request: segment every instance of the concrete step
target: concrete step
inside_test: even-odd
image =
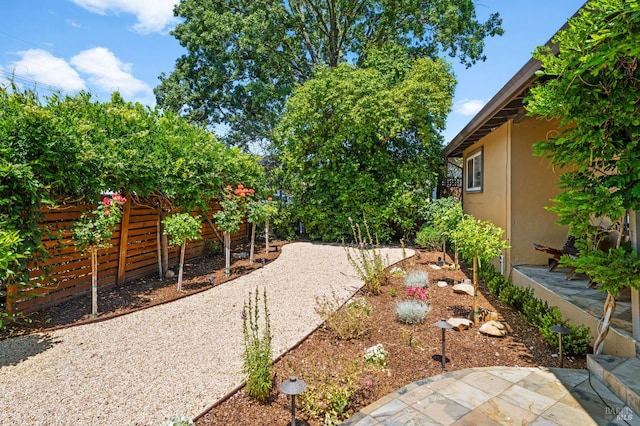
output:
[[[636,357],[631,358],[608,355],[587,355],[587,368],[592,375],[600,381],[625,403],[627,407],[635,412],[635,420],[640,419],[640,359]],[[621,411],[623,407],[612,407]]]

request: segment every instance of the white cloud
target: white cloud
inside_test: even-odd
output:
[[[131,73],[131,64],[126,64],[121,61],[109,50],[103,47],[99,47],[83,51],[71,58],[70,63],[79,71],[84,74],[88,75],[88,81],[92,84],[107,92],[119,91],[125,99],[129,99],[137,95],[142,95],[142,97],[149,97],[152,93],[152,88],[142,81],[134,77]]]
[[[13,62],[10,67],[10,71],[23,81],[28,81],[33,80],[35,85],[42,84],[54,87],[66,92],[75,92],[83,90],[87,88],[85,83],[77,71],[72,68],[65,60],[54,56],[50,53],[41,49],[29,49],[29,50],[17,52],[22,57],[17,61]]]
[[[126,13],[135,15],[138,21],[134,26],[135,31],[145,34],[153,32],[160,32],[164,30],[168,27],[178,22],[173,13],[173,6],[178,3],[178,0],[70,0],[75,4],[93,13],[105,15],[110,13],[115,14],[122,13]]]
[[[480,99],[466,99],[466,98],[456,102],[455,103],[453,108],[455,113],[466,116],[474,115],[482,109],[485,105],[485,101]]]

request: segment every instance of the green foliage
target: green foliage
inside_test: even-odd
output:
[[[429,276],[426,271],[416,270],[408,271],[407,275],[404,278],[404,283],[405,287],[414,287],[427,288],[429,284]]]
[[[304,225],[310,237],[331,241],[340,240],[349,231],[346,218],[365,214],[374,233],[384,242],[395,234],[406,236],[413,228],[418,209],[438,181],[442,171],[440,155],[441,139],[440,133],[451,105],[454,81],[448,65],[443,62],[423,59],[409,60],[405,53],[392,51],[387,59],[391,63],[359,68],[346,64],[333,68],[319,68],[313,79],[298,87],[289,100],[282,119],[275,132],[277,157],[283,163],[282,184],[291,195],[292,207]],[[383,65],[393,66],[394,73],[382,71]]]
[[[164,228],[164,233],[169,236],[169,244],[173,246],[182,246],[184,242],[191,240],[197,240],[201,238],[201,229],[202,225],[200,216],[193,216],[187,212],[174,214],[163,220]]]
[[[557,333],[551,331],[550,327],[561,324],[567,327],[573,332],[569,335],[565,335],[563,339],[563,352],[569,355],[583,356],[587,353],[591,337],[590,329],[586,326],[569,324],[563,319],[559,308],[555,306],[549,306],[547,302],[536,298],[532,288],[521,288],[516,286],[507,278],[498,273],[491,264],[485,264],[479,271],[480,276],[491,293],[499,297],[500,301],[520,312],[526,321],[537,328],[541,335],[551,347],[558,348],[558,338]]]
[[[18,286],[30,286],[27,265],[42,262],[48,254],[41,243],[43,234],[51,231],[39,227],[42,206],[76,202],[95,203],[101,201],[103,192],[114,191],[131,194],[135,202],[168,212],[174,209],[189,211],[194,207],[205,208],[225,181],[241,181],[253,185],[262,185],[264,172],[255,157],[226,147],[204,128],[193,126],[175,114],[124,101],[118,93],[113,94],[110,102],[102,103],[93,101],[90,94],[82,93],[72,97],[55,94],[47,97],[12,85],[10,89],[0,87],[0,217],[4,229],[18,231],[20,241],[14,252],[21,255],[18,266],[14,268],[12,279]],[[99,207],[95,217],[87,213],[77,225],[77,239],[84,248],[108,241],[115,216],[106,217]]]
[[[83,252],[87,250],[96,250],[111,247],[111,239],[116,227],[120,222],[122,215],[122,206],[127,200],[118,194],[114,194],[112,198],[105,196],[94,212],[88,213],[83,213],[81,217],[80,221],[74,223],[74,237],[76,249]]]
[[[436,251],[441,249],[442,238],[440,232],[429,224],[424,224],[416,234],[415,241],[417,245],[426,249],[430,251]]]
[[[192,426],[195,424],[194,423],[189,417],[185,416],[177,416],[179,417],[174,417],[170,419],[163,423],[163,426]]]
[[[502,239],[504,231],[489,221],[483,221],[477,220],[469,215],[464,215],[456,228],[451,234],[463,256],[469,260],[477,257],[483,263],[488,263],[495,257],[501,254],[501,251],[509,247],[506,241]]]
[[[358,389],[357,383],[362,368],[358,362],[345,360],[337,354],[333,353],[326,358],[326,364],[314,369],[312,375],[307,378],[307,389],[298,397],[303,410],[312,417],[321,419],[323,425],[339,425],[346,416],[347,411]]]
[[[563,256],[562,260],[562,264],[575,268],[576,272],[585,273],[596,283],[600,284],[599,290],[609,292],[616,298],[622,289],[629,287],[636,289],[640,289],[640,258],[638,258],[636,251],[629,251],[622,247],[615,249],[610,249],[606,251],[598,250],[582,251],[580,255],[576,257]]]
[[[264,323],[262,330],[259,324],[260,316],[259,290],[256,287],[253,302],[250,294],[243,307],[243,331],[245,347],[244,352],[244,373],[248,375],[246,389],[248,395],[261,402],[265,402],[271,393],[273,384],[272,361],[272,340],[270,324],[270,317],[268,309],[266,289],[263,290],[263,309]]]
[[[359,277],[364,283],[364,289],[369,293],[373,295],[378,295],[381,291],[381,286],[385,279],[385,265],[379,250],[377,242],[374,242],[366,220],[364,222],[366,237],[363,235],[359,224],[354,224],[350,216],[348,219],[351,226],[354,242],[352,246],[344,246],[348,261],[355,270]]]
[[[413,299],[407,300],[397,301],[395,305],[395,309],[397,316],[399,322],[406,324],[415,324],[422,323],[427,313],[431,310],[431,306],[425,302]]]
[[[454,197],[447,197],[433,200],[429,202],[420,209],[420,216],[426,221],[427,225],[435,230],[439,234],[441,238],[450,238],[455,229],[463,218],[462,204]]]
[[[640,18],[637,1],[595,0],[587,3],[576,16],[569,20],[569,25],[554,37],[553,42],[560,46],[557,55],[546,47],[539,47],[534,55],[542,64],[540,83],[531,90],[527,106],[530,115],[560,120],[561,131],[556,135],[535,145],[535,153],[550,159],[552,166],[561,169],[560,184],[563,192],[553,200],[555,205],[549,209],[559,214],[561,224],[569,226],[573,235],[597,244],[598,231],[592,224],[592,218],[608,217],[622,229],[621,219],[628,210],[640,208],[640,181],[637,176],[640,165],[640,105],[637,101],[640,97],[638,58],[640,54]],[[617,295],[623,286],[639,286],[636,281],[627,278],[637,273],[636,253],[617,251],[601,254],[587,250],[581,252],[576,264],[585,274],[602,278],[601,289]],[[614,263],[607,267],[606,262]]]
[[[365,298],[351,299],[340,309],[341,300],[333,291],[331,298],[325,296],[316,298],[316,305],[315,310],[325,322],[327,328],[335,333],[339,339],[344,340],[361,339],[368,335],[370,331],[370,325],[368,320],[371,313],[371,306]]]
[[[433,58],[446,52],[468,66],[485,58],[483,51],[485,37],[502,34],[501,19],[494,13],[483,23],[477,19],[474,3],[464,0],[435,0],[428,3],[414,0],[402,2],[358,0],[349,2],[308,0],[298,2],[253,0],[184,0],[176,6],[175,13],[181,23],[171,32],[188,52],[176,60],[175,68],[170,75],[160,75],[161,84],[155,90],[158,103],[164,110],[185,111],[190,120],[210,124],[224,123],[230,127],[229,142],[243,144],[269,138],[271,129],[278,122],[286,100],[296,86],[308,80],[317,66],[335,67],[347,61],[362,65],[371,55],[371,47],[392,43],[404,47],[412,58]],[[391,74],[396,70],[389,64],[382,71]]]

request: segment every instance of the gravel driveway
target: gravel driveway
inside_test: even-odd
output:
[[[363,285],[349,264],[342,246],[297,242],[284,246],[278,259],[259,270],[210,290],[169,303],[101,322],[36,335],[17,337],[0,342],[0,425],[159,425],[168,418],[179,415],[195,416],[243,382],[242,365],[243,340],[241,312],[244,301],[256,287],[266,288],[271,319],[274,356],[280,355],[320,325],[321,320],[314,311],[316,297],[334,292],[345,300]],[[392,264],[402,259],[402,249],[383,249],[382,253]]]

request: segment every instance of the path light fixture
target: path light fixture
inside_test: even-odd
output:
[[[209,283],[212,287],[214,284],[214,277],[209,277]]]
[[[571,330],[567,328],[560,324],[556,324],[558,325],[552,326],[549,329],[554,332],[558,333],[559,348],[560,368],[563,368],[563,354],[562,343],[563,335],[567,335],[571,334]]]
[[[280,386],[280,390],[285,394],[291,396],[291,426],[296,426],[295,411],[295,396],[301,393],[306,389],[307,385],[303,380],[299,380],[295,377],[291,375],[290,379],[284,382]]]
[[[434,324],[436,327],[441,328],[442,332],[442,352],[441,356],[442,368],[444,371],[446,367],[445,344],[445,333],[446,329],[450,329],[454,327],[443,318],[442,319]]]

